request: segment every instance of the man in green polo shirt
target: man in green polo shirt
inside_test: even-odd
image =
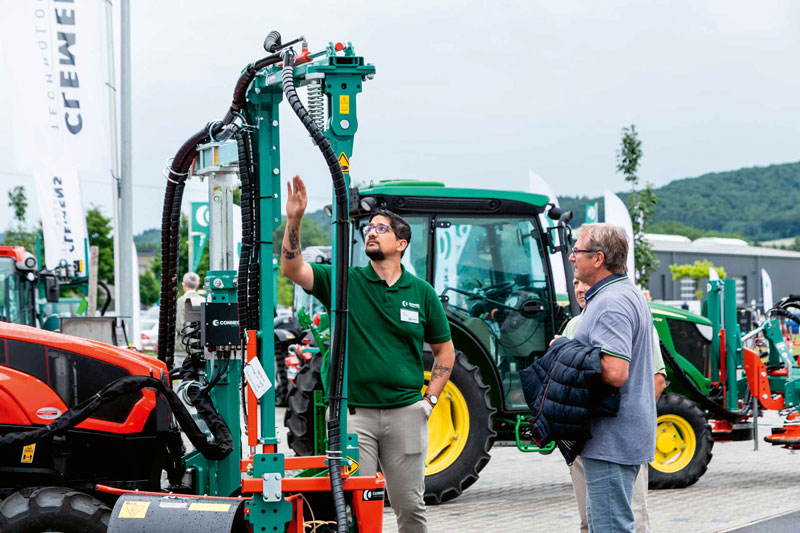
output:
[[[348,405],[355,409],[348,419],[350,429],[358,435],[361,475],[374,476],[379,462],[385,479],[400,533],[427,531],[424,496],[424,474],[428,437],[427,420],[449,378],[455,359],[449,327],[442,305],[431,285],[411,274],[401,264],[401,259],[411,240],[410,227],[401,217],[387,210],[375,211],[363,233],[366,254],[371,259],[367,266],[349,268],[348,371]],[[332,287],[330,266],[305,263],[302,258],[300,240],[301,220],[308,203],[304,182],[296,175],[291,183],[287,183],[287,222],[282,248],[281,271],[289,279],[311,293],[330,310]],[[435,358],[429,385],[423,398],[424,372],[422,353],[423,341],[430,345]]]

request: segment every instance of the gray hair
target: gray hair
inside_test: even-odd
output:
[[[194,290],[198,288],[200,284],[200,279],[199,275],[193,272],[187,272],[183,277],[183,282],[189,289]]]
[[[621,227],[606,223],[595,223],[593,224],[584,224],[577,230],[577,238],[586,237],[585,245],[589,249],[603,252],[605,257],[605,267],[614,274],[625,274],[627,270],[628,240],[625,232]]]

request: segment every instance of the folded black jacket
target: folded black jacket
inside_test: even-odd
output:
[[[521,384],[526,401],[532,412],[532,431],[533,439],[539,447],[554,440],[559,442],[559,447],[569,463],[579,454],[586,440],[591,439],[590,418],[597,416],[616,416],[619,406],[619,394],[617,389],[601,381],[601,359],[600,348],[587,346],[576,340],[571,340],[561,337],[555,341],[545,355],[520,372]]]

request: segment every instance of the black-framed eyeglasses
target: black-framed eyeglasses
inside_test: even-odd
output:
[[[361,228],[362,235],[366,237],[368,234],[374,230],[379,234],[384,234],[389,231],[393,231],[389,225],[381,224],[370,224]]]
[[[579,249],[573,248],[570,254],[571,255],[575,255],[579,253],[595,253],[600,251],[601,250],[591,249]]]

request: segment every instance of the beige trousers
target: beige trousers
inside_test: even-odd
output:
[[[397,522],[399,533],[427,533],[427,520],[424,499],[424,477],[428,440],[428,430],[427,421],[432,409],[426,400],[422,400],[406,407],[391,409],[376,409],[356,407],[355,413],[348,416],[348,430],[357,434],[359,451],[359,475],[374,476],[379,463],[386,480],[386,487]]]
[[[636,533],[650,533],[650,523],[647,509],[648,465],[644,464],[639,469],[634,486],[632,505],[634,516]],[[579,530],[583,533],[588,533],[588,525],[586,509],[586,487],[583,460],[579,455],[569,468],[581,521]]]

